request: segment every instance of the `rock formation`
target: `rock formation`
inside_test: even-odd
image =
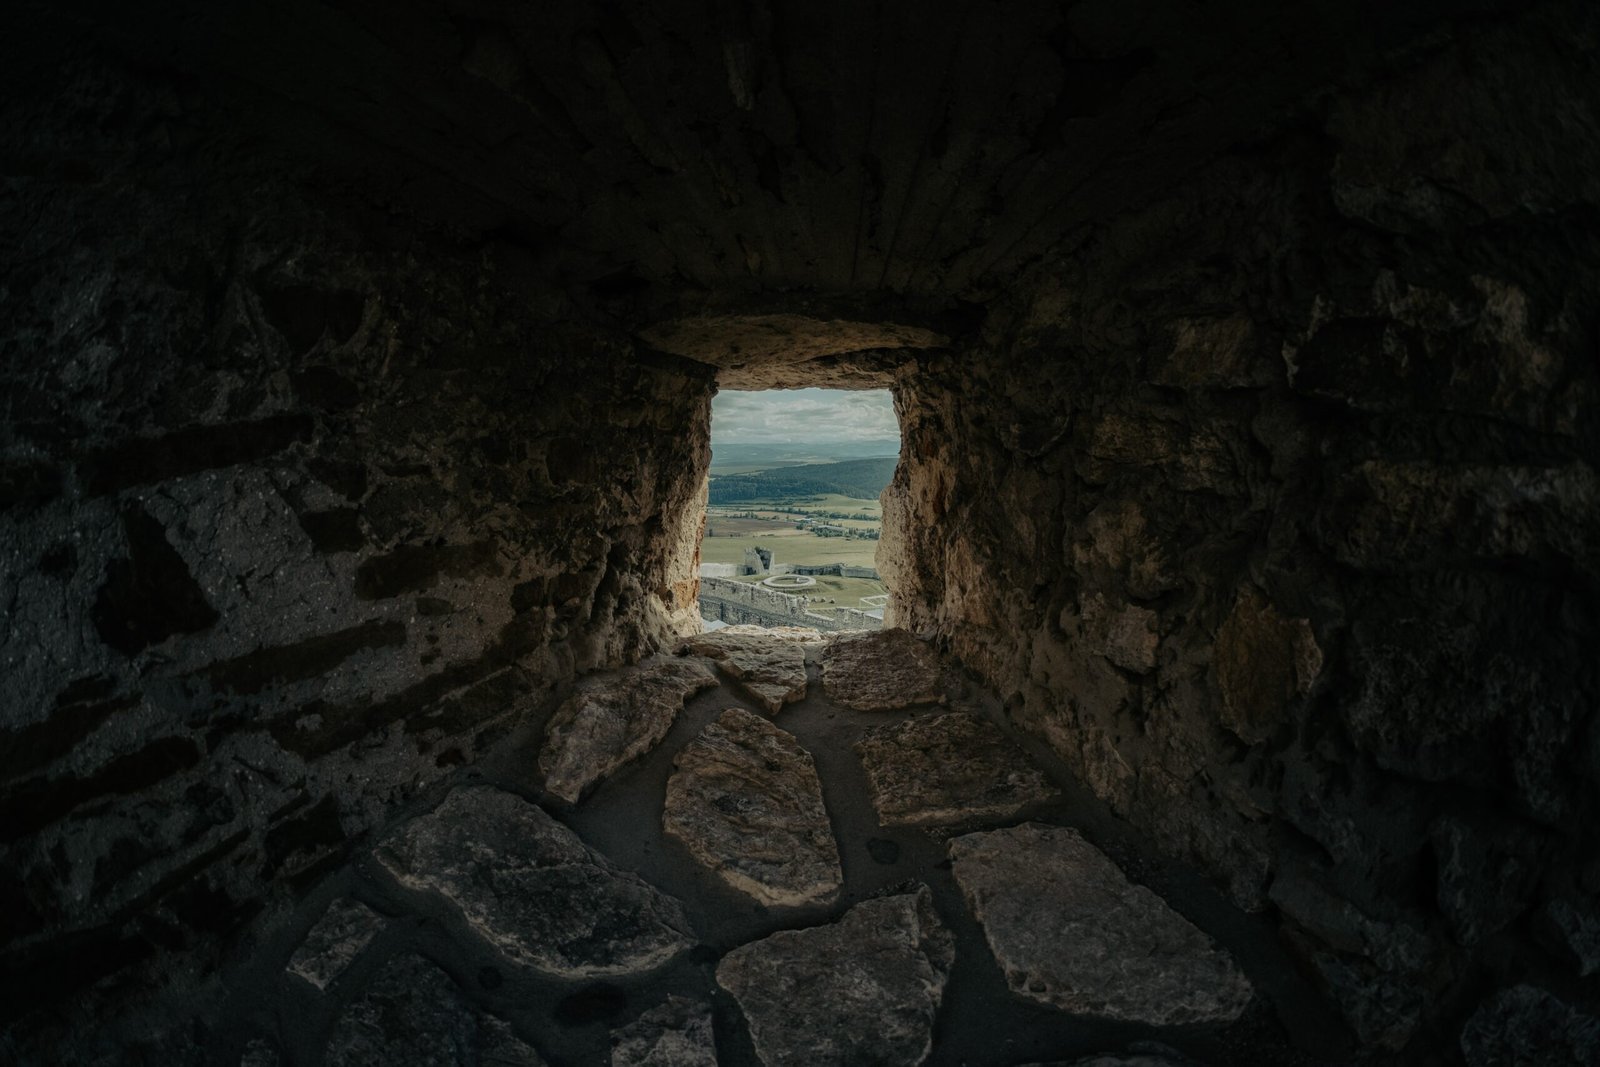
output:
[[[688,638],[682,646],[689,653],[714,659],[722,671],[733,678],[772,714],[776,714],[784,705],[804,698],[806,691],[805,649],[801,643],[793,641],[775,642],[766,637],[739,633],[729,634],[725,630]]]
[[[979,821],[1001,821],[1016,816],[1029,806],[1052,798],[1055,794],[1040,771],[993,724],[970,713],[958,711],[936,716],[917,716],[897,725],[875,728],[854,746],[868,777],[881,826],[937,826]]]
[[[589,787],[656,745],[666,735],[688,696],[716,684],[714,676],[697,662],[663,659],[638,672],[587,680],[557,709],[547,726],[537,765],[548,794],[568,804],[575,804]]]
[[[888,629],[871,633],[837,638],[824,649],[822,658],[823,686],[829,699],[849,707],[864,711],[880,711],[944,701],[940,664],[930,648],[914,635],[899,629]]]
[[[663,820],[664,832],[681,842],[700,863],[736,889],[767,905],[786,906],[826,903],[835,898],[843,883],[838,853],[812,757],[788,733],[744,709],[730,708],[703,730],[674,760],[674,771],[667,783]]]
[[[619,870],[540,809],[515,796],[488,786],[454,789],[438,809],[401,827],[378,848],[378,859],[407,887],[435,892],[452,902],[477,933],[511,958],[552,975],[570,979],[646,972],[691,945],[693,936],[680,903],[630,873]]]
[[[717,981],[737,998],[747,1018],[758,1054],[769,1067],[798,1067],[822,1064],[876,1063],[891,1067],[916,1067],[930,1053],[933,1023],[953,957],[952,939],[934,911],[930,892],[923,886],[915,892],[858,903],[833,925],[777,933],[727,954],[717,968]]]
[[[638,1019],[617,1031],[612,1040],[611,1067],[718,1067],[711,1012],[706,1004],[671,995],[666,1002],[643,1013]]]
[[[334,901],[307,934],[305,939],[289,961],[288,970],[320,990],[325,990],[383,928],[384,920],[369,908],[358,901],[341,898]]]
[[[324,1062],[331,1067],[356,1067],[378,1063],[400,1067],[431,1067],[440,1063],[460,1067],[544,1067],[545,1062],[537,1052],[516,1036],[504,1021],[472,1011],[448,976],[432,963],[414,955],[402,955],[389,962],[365,994],[353,1001],[339,1019],[327,1043]]]
[[[956,879],[1012,989],[1023,996],[1073,1012],[1166,1026],[1232,1020],[1245,1011],[1253,989],[1233,960],[1150,890],[1130,883],[1120,869],[1073,830],[1029,823],[1013,828],[969,834],[952,840],[949,849]]]

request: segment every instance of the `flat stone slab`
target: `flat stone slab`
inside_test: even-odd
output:
[[[870,731],[854,746],[868,777],[874,804],[882,826],[939,826],[1010,819],[1030,805],[1054,798],[1056,791],[1022,751],[992,722],[967,712],[952,712],[940,715],[918,717]]]
[[[1252,987],[1229,955],[1147,888],[1130,883],[1119,868],[1072,829],[1028,823],[1016,827],[964,835],[949,842],[953,872],[1013,992],[1069,1012],[1161,1025],[1232,1021],[1242,1015],[1252,996]]]
[[[954,957],[953,939],[934,912],[931,893],[925,886],[912,893],[870,900],[854,906],[832,925],[780,932],[729,952],[717,967],[717,982],[735,996],[745,1014],[757,1054],[768,1067],[818,1067],[822,1065],[871,1064],[880,1067],[914,1067],[931,1053],[934,1021]]]
[[[680,902],[631,873],[617,868],[538,807],[510,793],[486,786],[456,788],[433,813],[413,820],[387,837],[376,851],[377,858],[407,887],[438,893],[452,902],[475,930],[510,959],[564,979],[635,974],[658,967],[693,943],[693,933]]]
[[[1139,1042],[1129,1054],[1102,1054],[1070,1061],[1052,1061],[1048,1063],[1030,1063],[1019,1067],[1203,1067],[1164,1046],[1157,1046],[1152,1042]],[[1139,1051],[1140,1046],[1154,1046],[1162,1051]]]
[[[672,658],[648,661],[628,670],[587,680],[557,709],[548,725],[537,765],[547,793],[568,804],[576,804],[584,791],[628,762],[648,752],[666,735],[689,696],[718,684],[715,675],[698,661]]]
[[[404,954],[388,962],[361,996],[351,1002],[335,1024],[327,1045],[324,1062],[329,1067],[468,1067],[544,1067],[544,1061],[535,1050],[517,1038],[507,1023],[469,1008],[452,980],[436,965],[414,954]]]
[[[1576,1009],[1545,990],[1525,983],[1496,993],[1478,1007],[1463,1028],[1458,1042],[1468,1067],[1502,1067],[1506,1065],[1538,1065],[1542,1067],[1580,1067],[1600,1063],[1600,1020]]]
[[[892,710],[912,705],[943,702],[940,665],[932,648],[909,632],[901,629],[885,629],[855,636],[839,637],[827,646],[822,655],[822,678],[825,696],[841,706],[864,711]]]
[[[793,906],[833,901],[843,884],[842,868],[813,759],[792,735],[745,709],[729,708],[678,753],[667,785],[663,824],[665,832],[683,843],[694,858],[732,887],[767,905]]]
[[[611,1067],[718,1067],[711,1010],[705,1002],[670,995],[664,1003],[643,1013],[638,1019],[614,1032],[612,1036]]]
[[[321,990],[325,990],[384,926],[384,920],[368,906],[348,898],[339,898],[332,903],[313,927],[289,961],[286,969]]]
[[[732,637],[743,636],[765,637],[780,640],[821,645],[829,640],[830,635],[814,628],[791,626],[765,627],[748,624],[740,624],[724,627],[714,632]]]
[[[257,1038],[251,1040],[242,1051],[238,1067],[280,1067],[282,1060],[276,1048],[264,1039]]]
[[[804,699],[807,689],[804,645],[799,641],[740,633],[730,634],[725,630],[689,637],[682,646],[687,652],[715,660],[722,671],[736,681],[771,713],[776,714],[784,705]]]

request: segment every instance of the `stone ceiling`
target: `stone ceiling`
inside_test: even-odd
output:
[[[805,323],[761,307],[732,323],[694,304],[777,294],[896,294],[935,309],[980,305],[1007,291],[1046,252],[1073,248],[1090,222],[1147,199],[1214,155],[1270,136],[1320,91],[1349,79],[1464,6],[1442,0],[1390,3],[1145,0],[798,3],[664,0],[534,4],[501,0],[283,2],[253,5],[168,0],[154,7],[84,0],[30,3],[23,18],[51,24],[68,44],[86,31],[143,62],[169,65],[193,93],[223,96],[242,124],[274,136],[371,201],[425,216],[484,241],[496,255],[568,286],[654,347],[718,365],[724,386],[878,383],[886,367],[948,337],[913,318],[817,316]],[[38,49],[39,78],[54,75],[48,49]]]

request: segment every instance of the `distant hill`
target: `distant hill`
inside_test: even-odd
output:
[[[711,468],[715,470],[720,467],[737,466],[748,468],[824,464],[862,458],[877,458],[896,455],[901,447],[897,439],[795,443],[745,443],[718,441],[713,431]]]
[[[833,463],[783,467],[756,473],[718,476],[712,478],[709,487],[709,502],[716,504],[834,494],[863,499],[876,499],[892,478],[897,460],[894,456]]]

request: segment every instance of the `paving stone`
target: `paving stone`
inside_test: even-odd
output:
[[[611,1067],[717,1067],[713,1022],[709,1006],[705,1002],[669,995],[666,1002],[644,1013],[632,1023],[617,1030],[612,1037]]]
[[[731,886],[765,904],[789,906],[827,902],[837,897],[844,876],[813,759],[791,735],[745,709],[729,708],[679,753],[667,785],[663,824],[666,833],[682,842],[694,857]]]
[[[816,1067],[851,1064],[905,1067],[922,1063],[931,1051],[934,1021],[954,957],[953,939],[936,915],[929,890],[924,885],[916,892],[866,901],[851,908],[839,921],[826,926],[780,932],[729,952],[716,969],[717,982],[736,997],[746,1017],[756,1051],[767,1067]]]
[[[263,1038],[255,1038],[248,1043],[242,1052],[238,1067],[280,1067],[282,1060],[277,1048]]]
[[[388,962],[361,996],[352,1001],[336,1022],[325,1051],[326,1067],[463,1067],[545,1067],[536,1051],[516,1037],[506,1022],[474,1011],[464,1000],[454,982],[436,965],[414,954],[403,954]]]
[[[886,629],[858,635],[839,637],[827,646],[822,655],[822,676],[824,691],[828,699],[842,706],[863,711],[891,710],[912,705],[943,702],[940,666],[932,648],[912,634],[902,629]]]
[[[324,989],[341,974],[355,957],[385,925],[383,918],[361,902],[340,897],[333,902],[307,934],[305,939],[288,962],[287,970],[320,989]]]
[[[1468,1067],[1586,1067],[1600,1062],[1600,1019],[1582,1013],[1545,990],[1526,984],[1506,989],[1487,999],[1471,1016],[1463,1028],[1459,1043]]]
[[[1587,977],[1600,970],[1600,913],[1596,912],[1592,899],[1578,900],[1559,898],[1549,902],[1544,910],[1544,916],[1549,929],[1553,931],[1562,954],[1567,956],[1581,977]]]
[[[1199,1067],[1195,1062],[1169,1050],[1159,1052],[1153,1051],[1146,1052],[1134,1051],[1127,1055],[1117,1054],[1104,1054],[1068,1061],[1052,1061],[1048,1063],[1030,1063],[1020,1067]],[[1142,1042],[1137,1045],[1156,1045]]]
[[[1028,806],[1053,798],[1057,794],[1027,756],[990,721],[962,711],[917,718],[871,730],[854,746],[866,772],[881,826],[938,826],[1012,818]]]
[[[716,660],[720,669],[744,688],[771,713],[776,714],[784,705],[804,699],[807,689],[804,648],[800,641],[741,633],[730,634],[726,629],[687,638],[682,647],[688,652]]]
[[[796,643],[802,648],[806,664],[820,664],[823,651],[835,639],[835,635],[811,628],[792,626],[764,627],[746,624],[725,627],[715,632],[735,636],[756,636]]]
[[[651,750],[667,733],[689,696],[718,684],[715,675],[695,659],[657,659],[624,671],[585,681],[556,711],[547,726],[544,743],[537,761],[547,794],[569,804],[577,803],[584,791],[628,762]]]
[[[397,829],[378,848],[377,857],[406,887],[439,893],[455,904],[474,929],[509,958],[549,974],[567,978],[643,973],[665,962],[693,943],[693,934],[680,902],[654,888],[635,874],[618,869],[538,807],[502,790],[481,786],[455,789],[436,810]]]
[[[949,842],[954,875],[1013,991],[1025,997],[1072,1012],[1159,1025],[1230,1021],[1241,1015],[1251,999],[1252,987],[1229,955],[1147,888],[1130,884],[1120,869],[1074,830],[1029,823],[1017,827],[964,835]]]

